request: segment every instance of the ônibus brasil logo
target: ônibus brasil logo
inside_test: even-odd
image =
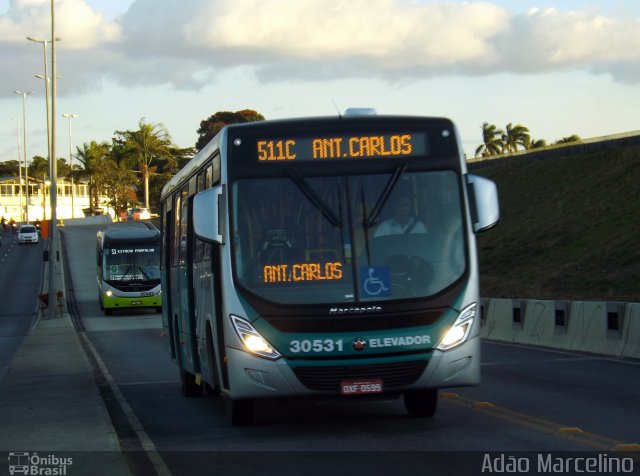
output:
[[[67,467],[73,465],[73,459],[70,457],[60,457],[49,454],[45,456],[38,455],[38,453],[22,452],[9,452],[8,458],[9,474],[12,475],[20,474],[25,475],[43,475],[60,476],[67,475]]]

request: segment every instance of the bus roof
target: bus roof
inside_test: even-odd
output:
[[[103,242],[127,242],[139,240],[143,241],[150,240],[159,240],[160,236],[160,231],[152,225],[144,227],[127,225],[115,225],[97,233],[97,238]]]
[[[161,192],[161,200],[165,198],[173,189],[198,170],[200,166],[212,158],[221,146],[226,146],[226,138],[230,130],[242,128],[253,128],[257,129],[279,127],[285,130],[294,125],[302,127],[306,124],[310,127],[331,124],[339,125],[341,122],[345,125],[357,123],[365,124],[370,123],[376,124],[385,121],[402,121],[413,120],[422,121],[426,120],[436,122],[441,121],[452,122],[446,117],[407,115],[380,115],[367,111],[357,111],[348,112],[344,115],[289,118],[230,124],[223,127],[202,150],[201,150],[179,171],[166,183]]]

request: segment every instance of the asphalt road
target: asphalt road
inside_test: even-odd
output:
[[[0,250],[0,381],[5,374],[9,365],[34,321],[38,309],[36,304],[42,278],[43,268],[42,243],[34,245],[19,245],[11,233],[7,233],[0,239],[2,243]]]
[[[159,455],[168,474],[206,474],[211,464],[235,469],[235,474],[283,474],[281,465],[309,474],[349,474],[368,465],[375,471],[425,472],[425,465],[443,474],[479,474],[486,452],[608,452],[640,444],[638,396],[640,392],[640,362],[486,342],[482,344],[483,381],[480,387],[442,390],[437,415],[430,419],[408,418],[401,400],[371,401],[343,399],[322,401],[306,400],[267,401],[258,403],[255,425],[231,428],[226,422],[221,398],[208,396],[187,399],[181,396],[177,367],[170,361],[162,339],[161,318],[157,313],[122,313],[106,317],[99,310],[94,273],[95,227],[65,227],[64,236],[73,290],[88,340],[109,381],[132,415],[122,425],[141,424],[135,436],[149,452]],[[122,431],[123,447],[131,446],[132,432]],[[461,458],[471,467],[472,473],[460,472]],[[238,472],[238,464],[246,465],[247,473]]]

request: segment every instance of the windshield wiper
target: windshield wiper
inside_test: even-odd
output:
[[[292,169],[286,169],[287,173],[293,181],[303,193],[306,197],[323,215],[330,223],[333,227],[341,227],[342,225],[341,220],[318,194],[311,188],[306,180],[295,171]]]
[[[128,275],[129,272],[132,271],[133,265],[128,265],[124,272],[123,273],[120,277],[119,281],[123,282]],[[132,279],[128,279],[125,281],[130,281]]]
[[[142,267],[138,266],[137,265],[138,269],[143,276],[145,280],[150,280],[152,279],[150,275]]]
[[[374,207],[366,220],[365,219],[364,225],[365,229],[371,228],[376,222],[381,210],[384,206],[398,181],[401,176],[405,171],[408,166],[405,164],[400,164],[395,170],[379,197]]]

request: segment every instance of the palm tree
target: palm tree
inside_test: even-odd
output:
[[[82,148],[76,146],[76,152],[75,156],[82,165],[85,173],[89,178],[90,207],[94,209],[100,208],[99,198],[104,187],[105,169],[105,164],[110,160],[111,150],[111,146],[105,142],[99,144],[93,140],[90,144],[84,143]]]
[[[149,209],[149,177],[154,170],[153,164],[161,160],[174,160],[170,149],[172,146],[171,139],[167,130],[160,124],[146,123],[143,117],[139,122],[139,129],[136,131],[115,131],[120,137],[114,140],[114,142],[121,141],[124,145],[126,153],[139,168],[144,180],[144,206]]]
[[[502,149],[502,144],[501,137],[504,133],[494,125],[484,122],[482,125],[482,131],[483,143],[475,150],[475,156],[481,155],[484,156],[495,155],[501,153]]]
[[[115,210],[118,215],[122,212],[126,212],[135,196],[133,189],[138,180],[130,166],[125,147],[121,144],[114,142],[109,159],[105,162],[103,172],[104,182],[103,180],[104,192],[109,198],[109,204]]]
[[[520,124],[513,126],[512,123],[507,124],[505,133],[503,133],[502,138],[505,152],[516,152],[519,144],[525,149],[528,149],[531,140],[528,128]]]
[[[534,149],[544,147],[547,145],[546,140],[542,139],[530,139],[529,149]]]
[[[564,137],[561,139],[556,141],[555,144],[563,144],[575,142],[580,142],[581,138],[577,135],[576,134],[572,134],[571,136]]]

